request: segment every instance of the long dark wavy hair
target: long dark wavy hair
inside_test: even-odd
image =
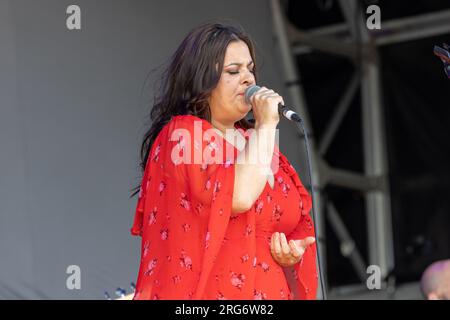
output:
[[[249,35],[239,26],[229,23],[206,23],[195,28],[189,32],[170,59],[168,67],[163,73],[159,92],[155,96],[154,102],[150,114],[150,120],[152,124],[144,136],[140,152],[141,158],[140,167],[143,173],[154,141],[163,127],[176,115],[193,115],[211,122],[211,114],[208,99],[212,91],[217,85],[221,76],[226,49],[231,42],[242,41],[247,44],[254,63],[255,81],[257,76],[257,66],[254,45]],[[244,118],[237,122],[237,125],[245,129],[253,128],[254,124]],[[132,189],[132,197],[139,192],[140,184]]]

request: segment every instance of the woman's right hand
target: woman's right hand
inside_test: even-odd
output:
[[[250,99],[252,105],[252,109],[255,119],[255,127],[263,125],[275,126],[279,123],[278,103],[284,104],[283,98],[277,93],[272,90],[265,87],[261,87]]]

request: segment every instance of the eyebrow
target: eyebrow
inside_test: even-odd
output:
[[[243,64],[241,63],[230,63],[232,64],[228,64],[228,65],[224,67],[227,67],[233,65],[241,66]],[[249,66],[253,64],[255,63],[252,61],[250,61],[247,66]]]

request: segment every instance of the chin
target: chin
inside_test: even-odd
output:
[[[243,104],[238,107],[238,111],[239,110],[241,114],[244,114],[244,118],[252,109],[252,106],[251,105]]]

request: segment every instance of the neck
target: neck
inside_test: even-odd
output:
[[[235,130],[234,123],[226,123],[217,121],[213,119],[211,121],[212,126],[219,130],[224,136],[226,133],[226,129]]]

